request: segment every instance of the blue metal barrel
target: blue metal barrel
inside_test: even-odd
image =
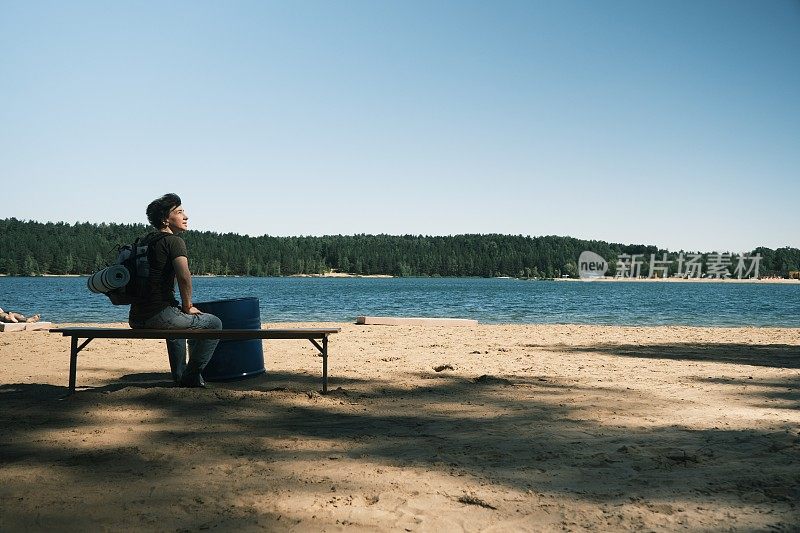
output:
[[[210,361],[202,373],[203,377],[208,381],[223,381],[249,378],[265,373],[262,339],[257,339],[237,341],[224,340],[220,341]],[[223,329],[261,329],[260,307],[258,298],[250,297],[198,303],[193,304],[201,311],[215,315],[221,320]]]

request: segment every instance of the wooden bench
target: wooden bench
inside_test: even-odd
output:
[[[322,390],[323,394],[327,393],[327,373],[328,339],[329,335],[340,332],[340,328],[310,328],[243,330],[238,329],[202,330],[193,329],[185,330],[130,329],[118,328],[75,327],[50,329],[49,331],[71,337],[69,388],[68,395],[75,392],[78,353],[96,338],[133,339],[207,339],[234,340],[271,339],[302,339],[309,340],[319,351],[322,357]],[[86,339],[80,344],[80,339]]]

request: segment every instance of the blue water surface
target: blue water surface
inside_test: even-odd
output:
[[[269,322],[328,321],[349,322],[359,315],[445,317],[472,318],[484,323],[555,323],[633,325],[771,326],[800,327],[800,284],[580,282],[531,281],[511,279],[455,278],[298,278],[194,277],[195,302],[240,297],[259,297],[262,321]],[[28,314],[41,313],[44,319],[55,322],[119,322],[127,320],[128,307],[112,306],[106,297],[88,292],[85,277],[40,277],[32,278],[0,277],[0,307]]]

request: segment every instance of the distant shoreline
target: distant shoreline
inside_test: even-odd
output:
[[[751,279],[725,278],[628,278],[603,277],[594,279],[568,278],[554,278],[553,281],[566,282],[583,282],[592,283],[594,282],[607,283],[631,282],[636,283],[706,283],[751,284],[800,284],[800,280],[789,278],[773,278]]]
[[[192,277],[214,278],[218,277],[223,278],[266,277],[289,278],[393,278],[396,276],[385,274],[377,274],[367,275],[332,272],[321,274],[295,274],[284,276],[255,276],[233,275],[194,274],[193,273]],[[42,277],[65,278],[88,277],[92,274],[40,274],[32,276],[20,276],[4,274],[0,274],[0,277],[13,277],[17,278],[28,277]]]
[[[534,278],[500,277],[486,278],[464,277],[453,276],[457,279],[504,279],[526,281],[541,281],[603,283],[715,283],[738,284],[784,284],[789,285],[800,284],[800,280],[792,278],[767,278],[757,279],[717,278],[627,278],[605,277],[592,279],[572,278]],[[194,274],[193,277],[200,278],[289,278],[363,278],[386,279],[396,278],[396,276],[385,274],[377,274],[365,275],[334,272],[321,274],[295,274],[284,276],[256,276],[228,275]],[[89,277],[91,274],[44,274],[33,276],[14,276],[0,273],[0,277],[12,277],[16,278],[29,277],[64,278]],[[408,278],[418,278],[439,279],[442,277],[430,276],[408,276]]]
[[[316,277],[335,278],[393,278],[396,276],[385,274],[377,274],[365,275],[334,272],[328,272],[330,273],[318,274],[294,274],[284,277],[318,278]]]

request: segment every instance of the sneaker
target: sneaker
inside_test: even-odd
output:
[[[200,374],[188,375],[184,374],[179,381],[178,384],[179,387],[188,388],[205,388],[206,386],[205,382]]]

